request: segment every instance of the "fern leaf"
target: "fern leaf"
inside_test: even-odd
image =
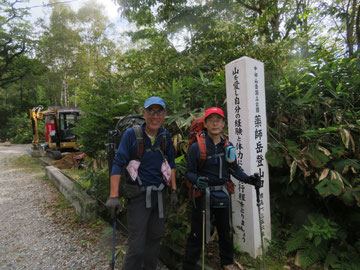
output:
[[[299,252],[299,263],[300,263],[302,267],[306,268],[313,265],[318,262],[321,261],[325,258],[327,254],[327,250],[325,245],[322,245],[316,246],[312,243],[311,242],[307,242],[306,247]]]
[[[307,233],[303,230],[302,229],[292,234],[288,240],[285,245],[286,251],[288,253],[293,252],[299,249],[303,249],[306,245],[307,241],[308,241],[306,237]]]

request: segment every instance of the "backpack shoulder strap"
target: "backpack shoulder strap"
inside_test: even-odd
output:
[[[162,135],[162,136],[161,147],[160,145],[162,152],[163,150],[164,155],[166,152],[166,145],[167,143],[166,138],[167,140],[166,136],[165,131]]]
[[[224,149],[225,148],[230,145],[228,138],[224,135],[226,134],[222,134],[221,136],[224,140],[225,141],[224,145]]]
[[[137,154],[138,159],[141,159],[142,155],[143,155],[144,151],[155,151],[159,150],[163,158],[163,159],[167,159],[166,152],[166,147],[167,141],[166,132],[162,133],[161,137],[161,141],[159,145],[155,147],[151,147],[151,148],[145,150],[143,138],[143,133],[141,129],[141,127],[139,127],[140,129],[141,137],[141,143],[139,143],[140,141],[140,137],[138,138],[139,135],[135,135],[137,136],[137,140],[139,149],[138,156]],[[136,134],[136,130],[134,126],[135,134]]]
[[[205,138],[205,133],[203,132],[201,133],[196,135],[197,141],[199,146],[200,154],[199,166],[198,170],[201,171],[207,158],[207,152]],[[225,149],[228,145],[229,147],[229,142],[227,138],[223,133],[221,136],[224,140],[225,141],[224,146]]]
[[[166,139],[166,135],[164,132],[161,136],[161,140],[160,145],[159,145],[155,148],[152,150],[159,150],[164,160],[167,159],[166,150],[166,146],[167,140],[166,142],[167,137]]]
[[[199,171],[202,170],[203,167],[206,159],[206,150],[205,133],[203,132],[201,133],[196,135],[197,140],[200,152],[200,157],[198,169]]]
[[[133,129],[135,133],[137,144],[137,148],[138,150],[136,158],[138,160],[140,160],[143,155],[144,151],[144,145],[143,132],[141,126],[134,126]]]

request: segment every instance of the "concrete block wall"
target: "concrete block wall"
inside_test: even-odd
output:
[[[49,178],[52,181],[59,191],[63,194],[66,199],[70,201],[75,209],[79,215],[85,219],[92,218],[96,216],[97,202],[92,198],[82,189],[75,183],[70,180],[69,178],[62,174],[60,170],[52,166],[46,166],[45,169],[46,174]]]

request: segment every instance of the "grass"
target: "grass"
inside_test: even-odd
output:
[[[4,161],[7,165],[7,166],[11,168],[22,169],[27,170],[25,171],[39,172],[44,170],[43,166],[34,158],[27,154],[22,154],[24,155],[13,157],[8,157],[4,159]]]
[[[85,170],[80,170],[76,168],[72,168],[70,169],[62,169],[61,171],[72,178],[85,190],[90,186],[91,182],[91,180],[87,177],[88,175]]]
[[[285,248],[286,239],[273,238],[270,243],[265,255],[265,261],[266,269],[273,270],[284,270],[288,269],[295,270],[302,270],[303,268],[299,266],[295,265],[295,254],[290,254],[286,253]],[[263,269],[264,263],[263,265],[262,254],[256,258],[252,258],[249,254],[244,252],[236,251],[234,259],[247,270],[257,270]],[[309,270],[320,270],[325,269],[318,265],[314,265],[306,269]]]
[[[83,219],[75,210],[70,203],[62,194],[58,194],[57,196],[50,201],[45,202],[45,208],[52,212],[51,217],[53,222],[59,224],[65,228],[80,234],[82,243],[94,243],[98,238],[101,234],[102,231],[108,224],[100,218],[96,217],[91,219]]]

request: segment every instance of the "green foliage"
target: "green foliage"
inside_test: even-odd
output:
[[[16,1],[0,1],[0,55],[1,55],[0,62],[0,86],[1,88],[9,84],[19,81],[25,75],[26,67],[24,70],[19,64],[18,66],[19,61],[30,47],[31,41],[29,37],[31,35],[32,27],[25,18],[29,14],[27,10],[15,8]]]
[[[0,134],[0,137],[4,136],[9,139],[12,143],[17,144],[28,144],[32,142],[33,138],[32,128],[30,119],[28,113],[22,113],[14,117],[8,119],[7,126],[3,130],[6,131],[6,134]],[[39,121],[39,142],[45,142],[45,126],[43,122]]]
[[[88,155],[93,158],[98,158],[105,149],[105,146],[108,141],[107,135],[109,130],[114,130],[118,117],[133,113],[138,113],[136,110],[139,104],[139,100],[133,99],[130,95],[123,91],[123,96],[120,95],[118,88],[118,81],[115,79],[110,79],[106,81],[99,82],[97,86],[92,89],[80,93],[82,100],[81,108],[84,113],[81,117],[75,129],[76,134],[80,137],[78,142],[82,150]]]
[[[340,238],[340,234],[338,226],[336,223],[328,219],[326,219],[322,216],[316,215],[309,215],[308,219],[310,223],[310,225],[303,225],[304,229],[308,232],[308,234],[307,238],[311,241],[313,241],[316,246],[317,246],[323,241]]]
[[[330,221],[318,216],[309,216],[309,220],[311,225],[308,226],[304,225],[303,228],[293,234],[286,243],[286,251],[291,252],[298,251],[298,255],[299,263],[305,268],[306,268],[324,259],[328,251],[328,247],[330,240],[337,238],[338,229],[334,225],[337,225]],[[334,227],[331,227],[332,224]]]
[[[345,269],[354,270],[359,269],[360,265],[359,251],[360,251],[358,247],[354,246],[344,245],[342,245],[338,248],[334,248],[334,250],[326,256],[325,263],[324,262],[325,267],[329,267],[329,268],[338,270]],[[359,243],[359,241],[357,241],[357,246]]]
[[[304,225],[299,230],[292,233],[285,245],[286,249],[286,252],[290,253],[297,252],[297,258],[302,267],[306,268],[322,261],[326,263],[324,264],[333,268],[331,269],[356,269],[359,265],[359,261],[358,256],[353,257],[347,256],[341,251],[346,247],[352,254],[356,254],[358,251],[356,247],[356,243],[352,246],[347,238],[347,234],[341,230],[338,224],[331,220],[321,215],[309,215],[308,220],[308,225]]]
[[[324,60],[314,57],[311,64],[305,63],[299,76],[289,72],[283,80],[283,84],[280,84],[279,98],[275,107],[282,108],[277,114],[270,118],[272,128],[270,132],[274,140],[270,140],[269,151],[267,155],[270,166],[282,168],[286,165],[290,168],[289,181],[301,181],[310,188],[318,191],[320,196],[336,196],[347,205],[354,205],[359,201],[357,174],[360,159],[357,153],[359,146],[355,143],[360,136],[360,130],[357,121],[359,108],[356,104],[360,101],[354,85],[360,86],[360,77],[356,75],[360,68],[356,62],[349,58],[335,59],[329,53]],[[343,83],[344,77],[349,78],[354,84]],[[290,144],[288,138],[294,138]]]
[[[338,180],[332,180],[324,178],[316,187],[316,188],[321,196],[325,197],[329,195],[339,196],[342,192],[342,187],[343,189],[342,183]]]
[[[199,109],[203,108],[204,109],[213,106],[223,106],[226,98],[225,85],[225,79],[224,72],[217,72],[214,74],[205,74],[199,70],[196,75],[185,76],[177,81],[173,79],[172,86],[165,89],[161,94],[168,104],[170,112],[170,117],[173,119],[179,119],[179,122],[182,122],[186,125],[180,124],[183,129],[189,127],[193,118],[189,118],[183,121],[182,117],[191,116],[197,113]],[[173,116],[172,114],[176,115],[177,117]]]
[[[187,201],[181,199],[179,205],[175,208],[171,207],[167,207],[168,211],[167,221],[166,226],[166,238],[168,239],[172,246],[178,246],[185,247],[187,237],[190,232],[189,215],[190,209],[189,209]],[[169,206],[169,201],[168,204]]]
[[[167,208],[168,214],[166,226],[166,237],[170,245],[175,246],[185,247],[186,240],[190,230],[189,218],[190,214],[190,208],[187,191],[187,188],[184,182],[185,181],[181,181],[185,173],[186,167],[186,161],[183,155],[177,157],[175,161],[176,165],[176,170],[177,188],[181,191],[178,195],[179,201],[177,207],[171,207],[169,197],[166,198],[168,207]]]
[[[324,250],[322,246],[315,246],[309,243],[306,243],[304,249],[298,252],[299,264],[305,268],[308,268],[316,263],[320,262],[324,259],[326,255],[326,251]]]
[[[107,202],[106,201],[110,192],[109,185],[109,177],[108,170],[106,169],[100,169],[94,170],[93,166],[90,163],[88,167],[79,179],[79,181],[83,186],[87,186],[84,189],[92,196],[97,199],[103,202]]]
[[[51,13],[49,22],[41,21],[42,32],[37,49],[37,57],[48,66],[50,72],[51,82],[47,86],[47,91],[51,93],[54,98],[52,99],[53,105],[61,105],[68,106],[71,104],[77,105],[78,101],[78,91],[80,91],[93,86],[95,81],[105,74],[110,75],[113,64],[113,59],[115,54],[114,49],[115,45],[108,37],[106,33],[112,31],[112,26],[109,22],[107,17],[103,15],[103,7],[94,1],[89,1],[76,12],[68,5],[64,3],[58,3],[54,5]]]
[[[352,220],[359,211],[359,181],[358,174],[360,161],[359,146],[360,131],[358,122],[359,108],[359,95],[354,87],[359,87],[360,81],[358,74],[360,67],[357,61],[352,58],[336,58],[330,53],[323,50],[321,54],[314,56],[309,62],[298,65],[289,65],[286,73],[275,82],[279,88],[277,99],[272,100],[268,105],[269,132],[270,136],[269,149],[266,157],[271,167],[270,172],[273,186],[272,191],[285,200],[294,201],[296,195],[307,196],[307,201],[322,212],[328,219],[320,218],[312,220],[310,216],[310,225],[305,225],[298,231],[292,234],[286,244],[286,251],[291,252],[297,252],[297,258],[304,268],[317,263],[323,263],[336,269],[356,269],[358,262],[353,262],[350,257],[345,256],[344,250],[352,250],[353,257],[359,257],[353,239],[358,239],[358,234],[353,234]]]
[[[186,152],[188,129],[193,119],[203,114],[205,108],[212,106],[226,107],[224,66],[228,63],[245,55],[264,62],[269,142],[266,157],[270,166],[273,218],[273,226],[289,228],[288,223],[292,222],[290,212],[299,214],[303,210],[290,205],[301,198],[301,206],[318,209],[326,218],[312,219],[289,239],[289,252],[299,251],[300,262],[307,266],[318,262],[334,269],[356,269],[359,250],[359,233],[360,180],[358,176],[360,169],[359,143],[360,137],[360,62],[351,30],[358,26],[351,24],[351,16],[342,10],[342,0],[331,4],[312,2],[299,4],[294,1],[265,2],[247,1],[215,1],[197,2],[189,6],[186,1],[144,1],[116,0],[124,16],[142,27],[139,31],[128,33],[133,43],[128,47],[111,42],[104,31],[111,29],[99,6],[92,1],[75,12],[63,4],[54,5],[49,23],[42,23],[43,32],[33,51],[38,56],[36,60],[23,56],[6,65],[13,55],[27,47],[29,29],[20,10],[10,8],[10,1],[0,4],[4,11],[2,23],[16,15],[8,24],[1,24],[0,34],[4,50],[8,52],[0,61],[1,74],[0,86],[3,78],[16,79],[0,87],[0,115],[1,137],[11,136],[16,143],[31,140],[31,129],[25,122],[28,109],[38,105],[77,105],[84,112],[76,129],[81,149],[98,163],[100,169],[87,170],[83,183],[90,193],[105,200],[108,194],[108,179],[105,163],[105,148],[108,130],[113,130],[119,117],[132,113],[140,113],[143,102],[148,96],[159,95],[165,99],[169,110],[165,125],[172,135],[177,156],[177,176],[180,192],[180,207],[169,211],[168,240],[183,244],[189,229],[186,203],[187,191],[183,178],[186,166]],[[321,27],[329,15],[338,18],[337,32],[333,35],[335,28],[330,26],[329,36]],[[337,37],[348,30],[351,38],[346,41],[351,57],[345,57],[343,45]],[[183,51],[175,50],[174,39],[181,30],[189,35],[183,39]],[[290,233],[288,228],[286,233],[275,235],[285,238]],[[12,37],[13,43],[5,43]]]
[[[284,162],[284,158],[282,152],[281,144],[274,142],[270,142],[268,146],[268,150],[266,154],[266,158],[269,164],[270,165],[274,167],[282,167]]]
[[[5,164],[10,168],[17,170],[21,169],[31,173],[38,172],[43,172],[44,169],[42,165],[35,159],[29,155],[24,153],[20,156],[10,156],[3,159],[4,164]]]
[[[307,238],[305,230],[299,230],[291,235],[291,236],[286,243],[286,251],[289,252],[293,252],[299,249],[301,249],[305,247],[305,244],[307,240]]]

